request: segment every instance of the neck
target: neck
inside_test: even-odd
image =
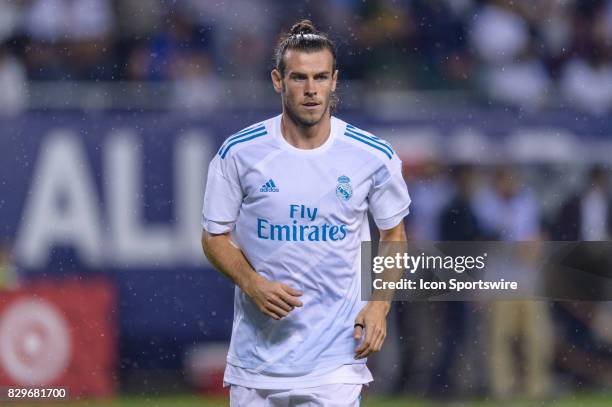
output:
[[[331,128],[331,117],[327,112],[318,124],[310,126],[303,126],[297,123],[284,111],[281,120],[281,132],[286,141],[295,147],[301,149],[314,149],[324,144],[330,136]]]

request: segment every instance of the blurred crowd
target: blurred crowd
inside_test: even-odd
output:
[[[484,101],[512,105],[531,110],[546,106],[575,106],[596,114],[603,114],[612,108],[612,0],[544,0],[535,2],[524,0],[320,0],[285,2],[278,0],[179,0],[5,0],[0,3],[0,86],[7,91],[0,103],[17,109],[25,104],[24,82],[31,81],[176,81],[185,104],[205,108],[216,100],[201,94],[218,95],[220,80],[261,80],[267,78],[272,62],[272,49],[278,35],[298,19],[307,17],[338,41],[341,79],[359,80],[377,89],[468,90],[476,92]]]
[[[568,392],[609,389],[612,383],[612,309],[609,302],[515,300],[488,302],[396,302],[395,309],[399,354],[395,365],[399,372],[394,391],[453,399],[458,396],[491,395],[500,400],[517,396],[542,399]],[[541,191],[530,178],[530,173],[543,173],[542,169],[513,166],[482,167],[427,164],[411,170],[408,182],[412,197],[411,214],[406,218],[409,240],[422,241],[530,241],[517,258],[515,267],[502,273],[502,278],[518,280],[522,286],[534,286],[533,250],[543,241],[609,241],[612,237],[612,192],[609,167],[597,164],[583,172],[568,193],[557,193],[558,203],[554,209],[543,210]],[[612,257],[608,250],[604,253],[593,243],[564,254],[562,264],[574,266],[600,276],[608,276],[612,267]],[[564,283],[562,270],[549,270],[550,287],[571,284],[571,292],[591,293],[586,297],[595,299],[601,287],[594,287],[580,277]],[[380,375],[389,369],[382,368]]]

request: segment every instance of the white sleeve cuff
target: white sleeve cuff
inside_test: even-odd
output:
[[[203,229],[212,234],[222,234],[230,232],[234,229],[235,222],[217,222],[206,219],[202,219],[202,225]]]
[[[409,213],[409,204],[395,215],[384,219],[379,219],[373,218],[379,230],[388,230],[393,228],[399,224]]]

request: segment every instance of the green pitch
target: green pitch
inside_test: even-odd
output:
[[[402,398],[398,397],[388,398],[366,397],[362,400],[361,407],[484,407],[607,407],[612,406],[612,394],[606,395],[590,395],[586,394],[566,396],[555,400],[543,402],[525,401],[508,402],[490,401],[443,402],[435,402],[412,398]],[[3,404],[9,406],[21,407],[52,406],[83,407],[87,406],[98,407],[104,407],[108,406],[116,407],[215,407],[228,406],[228,400],[224,398],[203,397],[186,395],[184,396],[140,397],[124,397],[113,400],[99,401],[80,401],[45,403],[27,403]]]

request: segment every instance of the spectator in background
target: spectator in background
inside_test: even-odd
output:
[[[272,2],[264,0],[226,0],[222,2],[214,0],[186,0],[188,15],[196,26],[209,28],[212,37],[211,46],[209,53],[215,57],[216,74],[223,78],[231,80],[252,80],[256,78],[269,75],[271,62],[268,57],[269,53],[269,44],[274,42],[277,35],[284,28],[288,28],[297,17],[305,16],[304,9],[300,12],[294,12],[294,8],[302,2]],[[307,8],[317,10],[317,3]]]
[[[126,58],[126,61],[123,67],[122,77],[127,80],[130,81],[142,82],[150,80],[152,75],[152,64],[153,56],[148,42],[144,41],[135,41],[126,50],[128,54]]]
[[[359,55],[363,77],[378,88],[382,87],[395,88],[408,86],[413,88],[417,86],[420,81],[416,80],[419,67],[419,55],[414,55],[411,49],[414,44],[414,35],[417,30],[417,25],[414,20],[410,9],[404,2],[379,1],[375,2],[362,2],[360,7],[356,10],[361,19],[356,28],[355,33],[360,44],[359,48],[366,49],[363,53]]]
[[[471,166],[465,165],[461,165],[454,168],[454,182],[456,190],[454,195],[448,204],[441,212],[439,224],[440,230],[440,239],[444,241],[470,241],[481,240],[485,237],[478,220],[474,208],[474,170]]]
[[[206,113],[215,109],[219,104],[219,99],[221,92],[221,86],[218,79],[213,70],[211,61],[209,56],[202,52],[193,52],[184,55],[176,61],[173,70],[173,88],[172,107],[194,113]]]
[[[474,342],[478,341],[476,335],[477,319],[469,318],[477,313],[469,314],[470,309],[478,310],[472,303],[459,301],[455,302],[440,302],[436,304],[439,314],[439,324],[445,328],[440,334],[440,353],[439,358],[435,359],[429,389],[429,395],[440,397],[450,397],[459,392],[460,381],[454,373],[458,371],[460,366],[473,365],[473,361],[467,359],[471,356],[468,350],[468,334],[474,338]],[[474,171],[472,167],[464,165],[453,168],[454,181],[456,189],[455,194],[446,207],[441,210],[439,225],[440,229],[439,235],[440,241],[473,241],[482,239],[483,235],[473,207],[474,181]],[[463,377],[463,381],[468,381],[475,378],[467,378]]]
[[[447,379],[435,377],[433,360],[439,360],[445,357],[445,350],[441,341],[436,338],[444,337],[447,327],[439,322],[446,316],[444,306],[434,302],[396,302],[395,315],[399,337],[399,354],[400,379],[395,385],[395,391],[412,393],[423,392],[428,395],[438,389],[438,383]],[[407,223],[407,234],[410,240],[421,241],[436,241],[440,239],[440,213],[451,197],[452,187],[445,173],[445,168],[439,162],[427,162],[413,172],[414,178],[408,183],[411,191],[412,220]]]
[[[609,185],[608,170],[604,165],[596,164],[591,167],[588,173],[585,189],[569,197],[562,205],[551,227],[551,236],[554,241],[575,241],[588,242],[609,241],[612,237],[612,198]],[[599,276],[610,276],[612,268],[612,258],[605,246],[599,246],[595,244],[579,244],[567,257],[564,262],[565,266]],[[553,276],[553,289],[558,287],[577,294],[582,298],[588,298],[597,299],[607,288],[603,284],[593,287],[592,281],[585,282],[578,273],[565,273],[561,276]]]
[[[115,2],[115,6],[117,21],[117,27],[122,41],[135,41],[150,40],[159,29],[164,25],[162,19],[167,10],[165,9],[164,4],[158,0],[121,0]]]
[[[521,13],[519,6],[513,0],[495,0],[486,5],[478,14],[472,26],[471,41],[477,55],[483,63],[482,69],[484,74],[483,84],[489,97],[500,102],[533,110],[543,105],[550,85],[550,79],[547,71],[535,48],[528,23]]]
[[[594,47],[587,58],[575,57],[564,68],[562,74],[560,87],[564,98],[573,106],[597,115],[603,115],[610,111],[612,107],[612,68],[609,57],[605,54],[606,50],[600,47]]]
[[[550,77],[542,61],[532,49],[532,45],[528,45],[528,48],[523,51],[521,55],[516,58],[511,62],[500,66],[489,66],[486,81],[487,92],[495,101],[527,109],[532,111],[540,108],[544,106],[548,99],[547,98],[551,85]]]
[[[146,37],[125,46],[127,50],[127,56],[123,74],[126,79],[140,81],[169,81],[182,79],[181,74],[185,74],[191,78],[195,75],[192,69],[201,66],[201,70],[208,70],[214,66],[209,59],[210,51],[213,41],[212,32],[197,26],[189,16],[185,8],[178,8],[174,10],[166,10],[163,18],[165,22],[160,30],[155,31],[150,38]],[[200,62],[189,62],[198,58],[198,54],[203,56]]]
[[[536,2],[520,2],[522,14],[530,24],[532,37],[532,45],[531,49],[536,57],[542,60],[550,74],[551,78],[558,79],[560,70],[570,54],[572,46],[573,27],[572,22],[573,2],[568,1],[547,0],[543,0]]]
[[[474,206],[478,220],[485,234],[494,240],[517,241],[526,241],[538,239],[540,234],[540,218],[537,200],[532,191],[519,183],[518,175],[510,166],[501,166],[495,169],[491,186],[485,187],[478,191],[474,201]]]
[[[562,206],[552,226],[552,239],[558,241],[594,241],[609,240],[612,236],[612,197],[610,196],[608,174],[605,168],[600,165],[595,165],[590,168],[586,184],[586,188],[582,191],[571,196]]]
[[[511,61],[517,55],[529,45],[529,28],[527,22],[517,11],[515,4],[509,0],[493,0],[485,3],[483,7],[475,13],[475,18],[470,28],[470,41],[476,55],[483,62],[494,65],[502,65]]]
[[[552,328],[547,304],[541,302],[525,300],[516,301],[498,301],[491,303],[489,371],[493,396],[502,399],[510,398],[514,394],[523,394],[532,398],[541,398],[550,394],[550,375],[552,352]],[[518,182],[517,175],[510,167],[500,167],[495,171],[492,188],[487,188],[476,196],[475,203],[476,215],[485,232],[489,235],[505,241],[532,241],[529,245],[518,246],[512,259],[507,259],[498,265],[489,259],[488,275],[498,274],[507,281],[518,281],[519,287],[532,288],[537,283],[533,274],[533,264],[537,256],[537,242],[540,238],[540,218],[538,204],[533,194],[526,188],[522,188]],[[522,350],[519,365],[514,355],[514,343],[517,338],[521,338]],[[525,376],[519,373],[520,365],[524,365]]]
[[[466,88],[473,83],[473,59],[468,49],[466,26],[465,21],[470,21],[475,6],[472,1],[434,0],[417,0],[410,3],[414,22],[418,22],[418,28],[413,34],[415,46],[411,50],[410,55],[413,59],[415,50],[422,55],[422,61],[420,61],[421,69],[416,72],[417,83],[415,87],[422,89]]]
[[[153,57],[150,44],[157,33],[165,24],[163,20],[166,10],[163,3],[158,0],[123,0],[115,2],[116,21],[115,44],[115,58],[119,66],[118,77],[123,80],[144,82],[149,79],[151,63]]]
[[[562,206],[554,220],[551,230],[551,239],[559,241],[580,241],[565,257],[562,264],[573,272],[550,270],[549,290],[555,293],[557,289],[566,294],[563,299],[572,294],[581,299],[607,299],[609,287],[605,283],[594,285],[592,279],[584,279],[585,275],[598,276],[598,280],[604,282],[610,275],[612,259],[606,245],[599,245],[593,242],[612,239],[612,199],[609,188],[608,170],[603,165],[593,165],[589,170],[584,190],[569,197]],[[562,335],[557,335],[557,367],[565,374],[582,383],[607,387],[612,386],[612,378],[609,374],[612,365],[611,336],[606,334],[610,327],[609,322],[612,317],[612,311],[607,304],[587,301],[573,302],[564,301],[555,303],[555,317]],[[602,330],[602,322],[608,326]],[[585,364],[585,359],[591,362]]]
[[[440,225],[439,224],[441,211],[448,203],[452,195],[452,186],[446,174],[445,167],[439,162],[430,161],[423,164],[420,168],[415,170],[414,178],[408,182],[413,193],[412,208],[413,218],[408,224],[408,228],[411,240],[415,240],[432,241],[439,240]]]
[[[191,21],[181,12],[178,11],[165,14],[166,22],[162,31],[158,32],[152,41],[149,51],[151,57],[149,61],[149,79],[154,80],[169,80],[173,78],[174,61],[182,60],[196,49],[204,47],[207,43],[198,37],[198,31]]]
[[[33,0],[26,19],[26,32],[31,40],[32,50],[26,54],[31,75],[35,79],[92,79],[111,80],[114,76],[111,40],[115,24],[113,11],[109,0]]]
[[[560,91],[570,105],[598,115],[602,115],[612,110],[612,44],[608,35],[609,30],[605,2],[586,2],[578,4],[573,22],[575,33],[573,41],[573,57],[563,68],[560,80]]]
[[[0,115],[11,115],[16,114],[27,108],[27,77],[25,69],[20,61],[12,55],[4,44],[0,43],[0,90]]]

